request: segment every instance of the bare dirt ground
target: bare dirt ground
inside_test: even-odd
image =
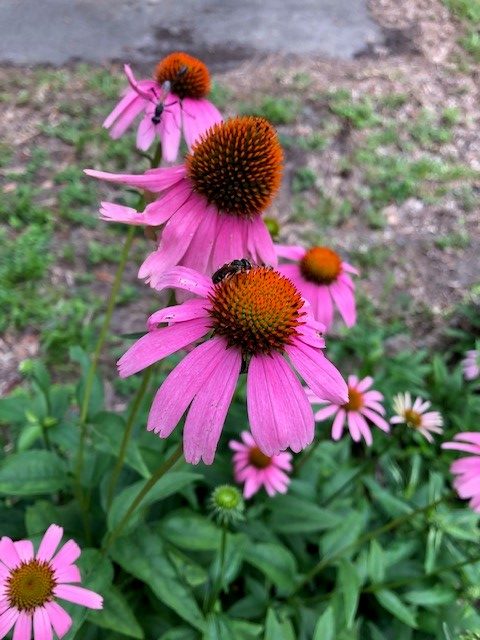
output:
[[[362,269],[360,289],[387,321],[400,315],[410,328],[416,345],[432,345],[460,302],[477,299],[480,291],[480,151],[479,70],[473,63],[463,63],[466,55],[457,44],[460,26],[438,0],[371,0],[370,11],[385,33],[384,45],[370,45],[355,59],[350,61],[307,57],[276,57],[248,62],[215,78],[228,96],[223,109],[228,116],[268,96],[297,106],[292,118],[280,114],[278,129],[286,143],[285,181],[272,212],[283,224],[279,240],[328,242]],[[99,150],[100,144],[88,138],[81,152],[68,141],[45,135],[45,126],[55,127],[63,119],[66,105],[71,105],[74,125],[80,103],[82,116],[100,121],[116,100],[103,98],[103,105],[75,67],[65,69],[65,81],[60,90],[47,83],[37,84],[37,69],[4,67],[0,71],[5,111],[0,123],[0,137],[5,147],[13,151],[10,163],[1,167],[4,194],[15,192],[22,180],[22,168],[39,146],[48,150],[49,162],[36,173],[36,186],[41,188],[40,205],[56,211],[61,184],[56,184],[52,175],[74,165],[82,167],[102,160],[104,169],[120,168],[107,165]],[[88,242],[119,242],[118,234],[106,233],[103,225],[92,228],[61,222],[56,230],[52,247],[57,259],[49,272],[49,284],[74,291],[87,271],[97,299],[105,299],[116,265],[108,263],[93,267],[85,262]],[[18,381],[17,367],[20,360],[38,354],[42,347],[35,325],[20,330],[9,328],[0,342],[1,391],[9,391]],[[128,272],[128,280],[138,292],[116,313],[112,330],[121,333],[141,330],[146,314],[156,305],[151,293],[135,280],[136,268],[148,248],[140,238]],[[147,167],[133,157],[124,159],[126,166],[139,172]],[[96,189],[103,199],[109,190],[101,187]],[[64,246],[74,247],[66,260]],[[111,72],[120,75],[120,66],[111,66]],[[388,191],[398,184],[400,193]]]

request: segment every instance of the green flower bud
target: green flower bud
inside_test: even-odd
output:
[[[221,485],[212,492],[209,502],[209,506],[213,516],[219,524],[232,524],[240,521],[244,519],[245,504],[242,496],[239,490],[235,487],[231,485]]]

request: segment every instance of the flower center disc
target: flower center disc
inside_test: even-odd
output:
[[[343,405],[344,411],[358,411],[363,407],[364,403],[363,398],[363,394],[357,390],[351,387],[348,387],[349,399],[347,403]]]
[[[407,424],[414,428],[417,428],[421,426],[422,418],[421,420],[421,415],[415,411],[411,409],[406,409],[404,415]]]
[[[290,344],[299,324],[302,324],[299,319],[304,313],[300,311],[304,303],[300,294],[291,282],[273,269],[266,267],[256,267],[248,271],[235,274],[219,283],[210,297],[212,308],[210,312],[215,333],[225,337],[229,346],[234,346],[240,349],[243,355],[267,354],[273,351],[283,351],[285,345]]]
[[[258,469],[264,469],[270,466],[271,462],[271,457],[266,455],[260,451],[259,447],[253,447],[249,452],[249,461],[251,465]]]
[[[186,158],[187,172],[197,191],[219,210],[228,214],[248,218],[260,213],[267,208],[280,186],[283,161],[283,154],[275,129],[263,118],[248,116],[231,119],[213,126],[200,138]]]
[[[210,76],[207,68],[205,64],[196,58],[182,52],[173,52],[159,62],[155,70],[155,79],[160,85],[167,81],[171,82],[171,92],[181,99],[188,98],[200,99],[207,95],[210,90]]]
[[[307,251],[305,255],[300,262],[300,269],[306,280],[314,282],[318,284],[329,284],[335,281],[341,272],[341,259],[335,252],[327,247],[314,247]]]
[[[41,606],[52,598],[55,581],[53,577],[53,572],[48,563],[33,560],[20,566],[13,570],[5,585],[6,596],[9,601],[10,605],[17,608],[21,611],[29,611]]]

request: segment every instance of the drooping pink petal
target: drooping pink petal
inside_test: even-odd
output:
[[[314,434],[314,421],[311,406],[299,381],[281,355],[274,352],[269,355],[254,355],[250,361],[247,378],[247,407],[252,434],[260,449],[267,455],[275,455],[288,447],[297,453],[312,442]]]
[[[212,262],[213,270],[215,271],[226,263],[244,257],[245,251],[242,240],[243,236],[243,227],[248,223],[232,216],[223,215],[221,218],[217,228],[217,236],[213,250],[212,257]]]
[[[256,215],[249,221],[248,232],[248,240],[249,252],[251,255],[258,256],[259,262],[269,266],[275,267],[278,262],[272,239],[263,219],[260,215]]]
[[[34,636],[35,640],[53,640],[53,632],[49,617],[47,612],[44,607],[36,607],[33,613],[33,624]]]
[[[211,127],[218,122],[222,122],[222,117],[219,111],[212,103],[205,99],[195,99],[186,97],[182,100],[182,113],[183,127],[185,139],[189,148]]]
[[[180,145],[181,135],[181,112],[179,100],[175,100],[175,96],[170,96],[166,102],[159,127],[162,144],[162,153],[163,159],[167,162],[174,162],[177,158]]]
[[[161,89],[155,81],[147,80],[137,81],[129,64],[124,64],[124,71],[130,85],[135,92],[144,99],[148,101],[152,101],[163,97],[161,94]]]
[[[361,414],[356,414],[357,425],[368,447],[372,445],[373,440],[371,431],[366,421]]]
[[[143,369],[203,337],[210,329],[204,318],[187,321],[151,331],[137,341],[120,359],[117,363],[120,377],[127,377]]]
[[[31,640],[32,628],[32,615],[29,613],[23,611],[19,613],[18,618],[16,622],[12,640]]]
[[[214,272],[214,268],[209,266],[211,259],[213,247],[218,236],[217,229],[220,218],[217,210],[215,206],[209,204],[204,210],[196,232],[182,260],[183,265],[203,274]]]
[[[311,303],[315,318],[324,324],[328,331],[333,323],[334,312],[334,308],[329,286],[323,285],[315,285],[312,283],[308,283],[308,288],[305,294],[307,298]],[[311,294],[308,289],[312,290]]]
[[[205,384],[213,369],[216,361],[221,359],[226,351],[227,346],[224,340],[220,338],[213,338],[198,346],[186,356],[169,374],[157,392],[151,407],[147,426],[148,430],[152,430],[163,438],[168,437],[178,423],[194,397]]]
[[[79,586],[62,584],[55,587],[53,592],[55,596],[61,599],[93,609],[101,609],[103,605],[103,598],[99,595],[92,591]]]
[[[202,459],[207,464],[211,464],[214,459],[216,449],[220,435],[235,389],[241,366],[241,355],[235,348],[224,350],[223,345],[219,345],[219,350],[213,358],[214,366],[208,378],[195,396],[192,403],[185,422],[183,437],[185,460],[192,464],[196,464]]]
[[[303,247],[296,245],[287,245],[275,244],[275,250],[278,256],[284,258],[294,261],[298,261],[302,259],[305,255],[306,251]]]
[[[45,603],[44,607],[46,610],[53,628],[58,638],[62,638],[70,630],[72,623],[72,619],[68,613],[57,603],[53,601]]]
[[[345,404],[348,400],[348,388],[340,373],[332,363],[325,357],[321,351],[312,348],[298,340],[291,345],[287,345],[285,349],[293,364],[305,381],[308,386],[316,395],[336,404]]]
[[[345,423],[346,413],[344,409],[339,409],[339,410],[333,422],[332,427],[331,436],[334,441],[339,440],[342,436],[343,431]]]
[[[352,438],[355,442],[359,442],[361,438],[361,435],[355,412],[347,411],[347,422],[350,433]]]
[[[362,414],[374,423],[377,427],[386,432],[390,432],[390,426],[388,422],[383,418],[375,412],[365,407],[362,410]]]
[[[157,193],[165,190],[184,179],[186,170],[184,165],[180,165],[171,167],[152,169],[143,174],[117,174],[89,169],[85,169],[84,172],[88,176],[109,182],[120,184],[124,184]]]
[[[147,151],[153,142],[155,138],[156,132],[154,123],[152,122],[152,118],[151,114],[147,111],[144,117],[143,117],[137,130],[136,143],[137,148],[143,151]]]
[[[358,269],[357,269],[348,263],[342,261],[342,266],[343,270],[349,273],[351,273],[355,275],[359,275],[359,273]]]

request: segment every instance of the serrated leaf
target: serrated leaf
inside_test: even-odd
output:
[[[132,638],[143,639],[144,633],[135,616],[127,600],[119,590],[112,585],[103,593],[104,599],[104,605],[102,610],[94,611],[89,612],[87,617],[89,621],[102,628],[112,630]]]
[[[33,450],[12,454],[0,462],[0,493],[11,496],[30,496],[51,493],[67,487],[67,475],[65,463],[54,452],[39,450]]]
[[[126,571],[148,585],[160,601],[173,610],[183,619],[199,630],[203,630],[205,626],[205,620],[190,589],[185,585],[167,556],[157,531],[145,526],[137,529],[133,535],[117,539],[113,546],[111,553],[116,562]]]
[[[335,620],[333,610],[331,607],[328,607],[320,617],[317,622],[315,629],[313,640],[335,640]]]
[[[191,484],[197,480],[202,479],[202,475],[189,472],[177,472],[171,471],[162,477],[148,493],[140,506],[131,517],[124,531],[125,534],[136,525],[141,516],[142,512],[152,504],[165,498],[177,492]],[[121,520],[140,491],[145,485],[145,481],[139,481],[121,491],[115,498],[108,516],[108,526],[110,531],[114,529]]]
[[[294,587],[295,578],[297,571],[296,562],[293,554],[284,547],[275,543],[259,543],[249,545],[245,552],[245,561],[257,568],[279,588],[287,592]]]
[[[350,561],[344,559],[339,563],[338,580],[338,588],[342,595],[344,606],[345,621],[347,629],[351,629],[355,617],[358,605],[360,593],[360,580],[355,567]]]
[[[395,593],[386,589],[375,591],[375,596],[380,605],[409,627],[417,628],[417,623],[414,615]]]

